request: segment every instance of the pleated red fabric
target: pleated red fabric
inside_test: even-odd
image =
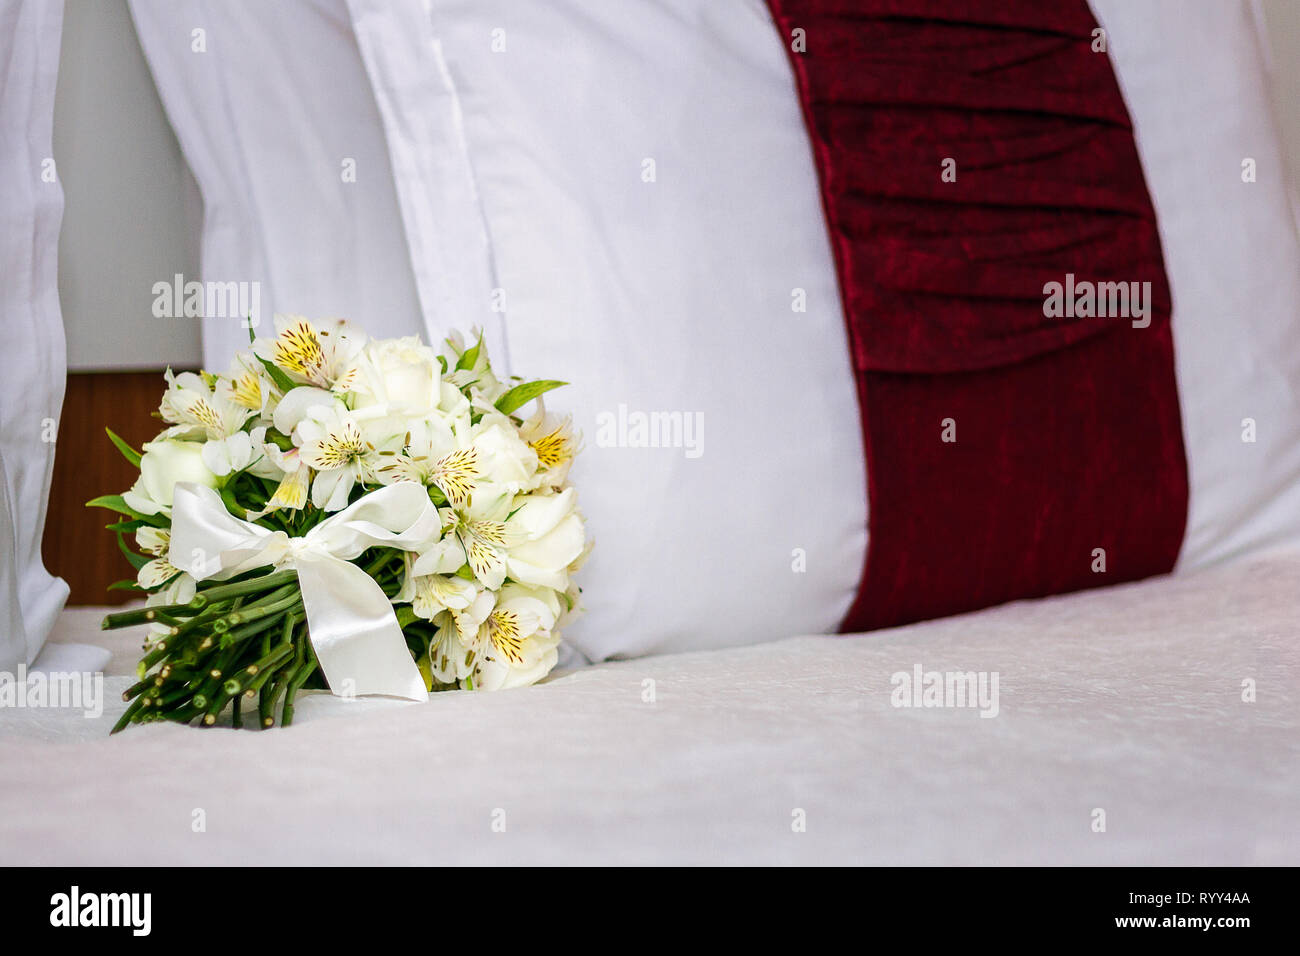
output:
[[[768,0],[793,65],[819,174],[857,380],[868,474],[870,540],[861,587],[842,629],[864,630],[1169,572],[1177,559],[1186,520],[1188,487],[1170,327],[1171,305],[1155,218],[1120,89],[1084,0]]]

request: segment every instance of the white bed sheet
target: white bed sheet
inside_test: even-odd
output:
[[[561,675],[538,687],[491,694],[442,693],[425,705],[309,696],[294,727],[269,733],[152,725],[102,739],[122,705],[114,699],[98,721],[60,711],[0,710],[0,863],[136,863],[933,863],[1300,864],[1300,555],[1276,555],[1184,577],[1005,606],[965,616],[853,637],[799,637],[764,645],[604,664]],[[998,671],[1000,713],[991,720],[970,709],[904,709],[891,706],[891,675],[920,664],[927,670]],[[97,611],[65,611],[55,642],[113,642],[109,673],[126,674],[135,660],[131,641],[94,631]],[[1242,681],[1254,680],[1258,699],[1243,702]],[[1106,832],[1093,832],[1096,808],[1105,810]],[[194,810],[202,808],[207,830],[193,832]],[[114,698],[130,678],[108,677]]]

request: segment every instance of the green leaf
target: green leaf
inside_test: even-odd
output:
[[[125,504],[122,495],[103,495],[95,498],[85,503],[85,507],[99,507],[136,518],[145,517]]]
[[[474,346],[466,350],[461,356],[456,366],[456,370],[468,370],[474,367],[478,359],[481,350],[482,342],[482,333]]]
[[[119,521],[105,526],[106,530],[129,532],[134,531],[147,523],[140,519],[132,519],[128,521]]]
[[[291,450],[294,446],[291,438],[273,427],[266,429],[265,436],[266,441],[273,443],[282,451],[286,451]]]
[[[292,389],[298,386],[289,378],[285,372],[268,360],[260,356],[257,356],[262,365],[264,366],[275,385],[285,394]]]
[[[130,591],[146,593],[145,589],[140,587],[136,581],[131,579],[123,579],[115,582],[109,585],[106,590],[111,591]]]
[[[155,527],[166,528],[170,526],[170,520],[168,516],[163,514],[147,515],[135,511],[125,504],[122,495],[104,495],[86,502],[85,507],[98,507],[125,515],[130,518]]]
[[[139,570],[152,559],[135,553],[129,549],[125,542],[122,532],[116,533],[119,548],[131,564],[134,569]]]
[[[463,564],[455,573],[457,576],[469,581],[474,581],[475,577],[474,573],[468,564]]]
[[[503,413],[508,415],[539,396],[551,390],[569,384],[563,381],[547,380],[540,380],[515,386],[503,395],[495,404],[497,409]]]
[[[139,467],[141,462],[142,456],[139,452],[135,451],[131,446],[110,429],[104,428],[109,438],[126,459],[135,467]]]
[[[235,517],[243,518],[247,510],[240,504],[236,498],[234,488],[232,483],[228,483],[219,489],[219,494],[229,513]]]

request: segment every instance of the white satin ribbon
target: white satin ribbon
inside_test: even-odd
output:
[[[326,679],[336,695],[380,694],[422,701],[429,699],[425,685],[403,637],[390,600],[367,572],[349,562],[370,547],[381,546],[410,551],[436,537],[442,522],[423,485],[401,482],[375,490],[295,539],[230,515],[216,490],[191,483],[177,483],[174,489],[169,559],[174,566],[191,574],[197,580],[222,580],[259,567],[293,568],[297,570],[311,643]]]

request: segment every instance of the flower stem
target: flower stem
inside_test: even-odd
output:
[[[265,672],[273,671],[287,658],[291,655],[293,648],[291,644],[280,644],[267,655],[241,669],[225,681],[223,689],[232,696],[241,696],[249,687],[257,677]]]
[[[233,628],[292,608],[301,602],[301,593],[295,583],[276,590],[257,602],[241,606],[238,610],[231,611],[213,621],[212,628],[214,632],[224,635]]]
[[[201,609],[211,604],[259,591],[271,590],[297,581],[297,570],[288,569],[270,573],[239,582],[221,585],[198,592],[189,605],[197,610]],[[205,599],[200,603],[195,603],[200,598]]]
[[[292,723],[294,712],[294,704],[297,692],[314,671],[317,665],[314,653],[308,645],[307,654],[310,659],[299,667],[289,682],[281,718],[281,727],[287,727]],[[307,643],[305,637],[302,642]]]
[[[133,719],[143,706],[143,698],[137,697],[127,708],[111,730],[110,735],[116,734],[125,728]]]

